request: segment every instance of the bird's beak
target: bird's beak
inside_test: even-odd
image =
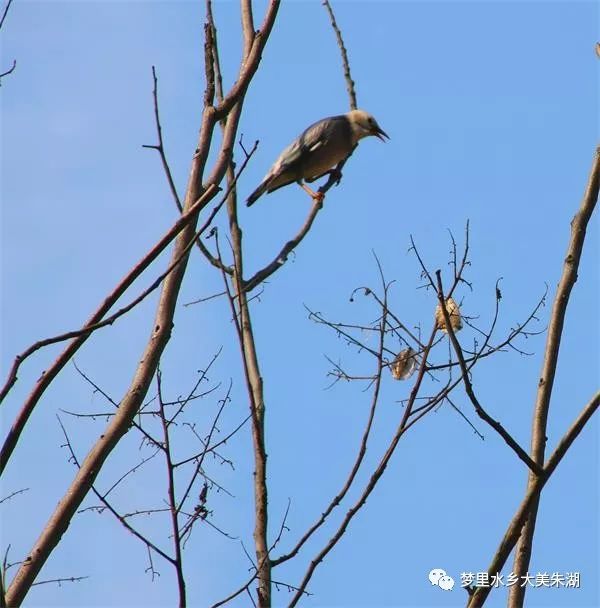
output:
[[[372,135],[373,135],[379,138],[380,140],[385,142],[386,137],[388,140],[390,139],[386,132],[378,126],[377,126],[372,130]]]

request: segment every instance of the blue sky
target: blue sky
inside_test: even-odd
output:
[[[419,267],[408,250],[412,234],[431,269],[447,269],[450,228],[461,244],[466,220],[471,221],[471,291],[462,290],[463,310],[484,324],[493,314],[495,281],[501,276],[503,296],[498,337],[526,317],[548,284],[550,299],[560,275],[571,219],[581,198],[598,135],[598,61],[593,48],[598,36],[598,9],[593,2],[334,2],[349,52],[360,106],[375,114],[391,141],[364,140],[346,167],[342,184],[331,191],[312,231],[252,307],[266,391],[271,523],[276,533],[289,497],[292,505],[281,550],[288,549],[321,512],[345,478],[367,415],[370,396],[357,384],[339,384],[328,390],[326,355],[359,373],[371,373],[374,363],[307,319],[304,304],[334,320],[369,323],[378,313],[364,298],[348,302],[354,287],[379,284],[373,250],[394,286],[391,305],[407,324],[429,330],[435,302],[433,295],[419,288]],[[177,218],[156,153],[140,146],[157,142],[153,124],[151,65],[158,67],[162,119],[168,155],[181,193],[196,142],[203,93],[202,4],[193,2],[15,2],[2,34],[1,67],[17,58],[17,69],[1,88],[1,370],[32,341],[79,326],[112,287]],[[387,472],[349,532],[315,573],[305,606],[461,606],[467,598],[459,588],[445,594],[426,580],[430,568],[441,567],[457,579],[460,571],[484,571],[523,493],[527,472],[500,439],[478,421],[463,393],[455,400],[485,436],[483,443],[450,407],[430,415],[403,439]],[[251,192],[282,148],[311,121],[348,109],[338,50],[323,7],[316,1],[285,2],[247,98],[239,130],[248,144],[259,138],[261,146],[240,181],[240,195]],[[598,606],[600,560],[598,423],[593,419],[544,491],[530,572],[581,572],[581,589],[530,589],[528,606]],[[173,606],[173,573],[159,561],[160,580],[149,581],[144,547],[107,515],[84,513],[78,515],[41,577],[90,575],[83,583],[35,587],[27,598],[30,606]],[[73,476],[56,418],[59,409],[98,413],[111,408],[68,366],[39,405],[3,479],[2,496],[24,486],[31,490],[2,505],[2,545],[14,561],[25,555]],[[224,299],[184,308],[182,304],[221,290],[221,277],[194,252],[181,295],[173,339],[163,361],[165,390],[173,397],[188,391],[198,370],[223,346],[210,381],[234,384],[223,424],[226,433],[248,413],[239,355]],[[568,316],[548,429],[550,451],[599,385],[598,268],[598,221],[594,218]],[[532,357],[506,352],[482,362],[472,378],[480,400],[526,447],[545,337],[537,336],[522,344]],[[76,357],[78,365],[118,402],[126,389],[150,329],[155,296],[126,318],[97,334]],[[197,529],[186,550],[190,605],[205,606],[225,596],[246,579],[249,565],[238,540],[229,542],[211,529]],[[266,264],[303,221],[310,202],[301,189],[291,186],[240,210],[249,272]],[[250,438],[248,428],[226,447],[236,471],[213,462],[210,473],[236,497],[211,493],[213,521],[252,549]],[[386,379],[366,466],[376,463],[396,426],[411,385]],[[226,85],[237,73],[241,41],[236,2],[215,2]],[[140,471],[116,499],[124,511],[160,504],[165,482],[161,464]],[[6,430],[31,384],[59,351],[51,347],[27,363],[1,416]],[[105,488],[140,458],[139,438],[131,436],[114,452],[98,483]],[[102,431],[104,422],[66,419],[80,458]],[[302,552],[298,563],[275,572],[277,579],[296,585],[326,534]],[[126,302],[166,267],[163,256],[126,296]],[[162,543],[169,543],[164,522],[149,519],[139,523]],[[189,412],[188,420],[203,424],[216,406],[216,398]],[[504,590],[491,595],[489,606],[505,605]],[[538,329],[545,328],[551,307],[541,310]],[[187,435],[181,433],[181,452],[192,447]],[[284,606],[289,594],[283,590],[276,598]],[[256,2],[257,22],[265,2]],[[458,335],[469,345],[473,334]]]

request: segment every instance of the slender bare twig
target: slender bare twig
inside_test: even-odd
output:
[[[222,352],[222,348],[221,346],[213,356],[206,367],[201,370],[199,378],[188,394],[184,399],[180,399],[178,404],[179,406],[176,410],[168,419],[168,425],[170,426],[183,410],[190,401],[196,397],[195,392],[202,382],[207,379],[207,375],[210,370]],[[211,389],[210,393],[215,389]]]
[[[155,552],[168,562],[175,566],[174,559],[164,552],[147,538],[130,525],[123,516],[121,516],[107,500],[104,494],[100,493],[93,484],[90,489],[102,503],[105,508],[114,515],[117,520],[132,534],[144,543],[147,547]],[[58,421],[65,438],[65,445],[69,451],[71,460],[79,470],[81,464],[76,456],[66,430],[59,416],[57,416]]]
[[[0,80],[4,77],[11,74],[16,68],[17,63],[15,58],[14,60],[13,58],[13,62],[10,68],[0,74]]]
[[[163,431],[163,443],[168,485],[167,489],[169,510],[170,509],[174,556],[174,566],[176,574],[178,588],[179,608],[185,608],[186,604],[186,587],[183,569],[183,564],[182,551],[179,527],[178,510],[176,496],[174,467],[172,457],[169,427],[169,421],[166,415],[162,394],[161,375],[160,369],[158,369],[156,377],[160,418]]]
[[[308,233],[318,213],[322,209],[322,204],[318,202],[314,202],[308,215],[305,222],[296,235],[285,244],[277,255],[270,263],[260,270],[256,272],[253,276],[244,282],[243,288],[245,292],[249,292],[267,279],[282,266],[284,265],[287,260],[289,255],[301,242]]]
[[[117,487],[131,475],[138,471],[142,467],[147,463],[151,461],[162,451],[164,451],[164,446],[158,444],[154,452],[148,457],[142,458],[140,462],[139,462],[124,473],[104,492],[103,492],[102,496],[105,500],[108,495],[112,493]]]
[[[217,426],[220,417],[225,407],[230,400],[230,395],[232,388],[232,382],[230,381],[226,395],[221,401],[221,403],[216,415],[213,420],[207,439],[203,442],[205,446],[204,449],[197,459],[195,470],[191,477],[179,503],[177,510],[177,513],[181,511],[202,468],[205,456],[209,453],[209,449],[213,435]]]
[[[182,213],[183,207],[174,182],[168,161],[167,161],[162,132],[162,127],[160,119],[158,96],[158,80],[155,66],[152,66],[153,86],[153,97],[155,124],[158,138],[158,144],[154,145],[143,145],[142,147],[150,149],[154,149],[158,151],[167,181],[176,206],[179,212]]]
[[[355,83],[351,76],[350,68],[347,51],[343,39],[341,31],[337,24],[335,16],[329,0],[323,0],[322,4],[326,9],[328,13],[332,27],[335,33],[342,60],[343,70],[343,74],[346,82],[346,86],[349,98],[350,107],[351,111],[357,109],[357,102],[355,88]]]
[[[73,365],[80,376],[89,384],[93,387],[94,391],[100,393],[107,401],[113,405],[115,409],[118,408],[118,403],[113,399],[96,383],[85,373],[78,367],[77,363],[73,359]],[[146,438],[150,444],[159,447],[161,447],[159,443],[136,422],[132,420],[132,425],[140,431]],[[63,412],[76,417],[90,417],[83,414],[76,414],[62,409]],[[91,418],[95,418],[97,416],[92,414]]]
[[[522,335],[530,336],[531,335],[537,335],[538,332],[528,332],[524,330],[531,322],[538,319],[536,315],[540,309],[545,304],[546,292],[537,303],[532,311],[524,321],[516,325],[510,332],[506,338],[495,345],[486,350],[479,349],[478,354],[465,357],[465,361],[470,369],[475,361],[489,356],[503,349],[508,346],[512,347],[512,343],[517,336]],[[431,365],[427,368],[431,371],[435,371],[440,369],[444,369],[450,366],[459,366],[458,360],[453,362],[436,365]],[[486,332],[486,339],[491,340],[491,332]],[[519,350],[514,347],[519,353]]]
[[[463,353],[452,326],[446,304],[448,296],[444,294],[441,276],[441,270],[436,270],[437,288],[437,294],[444,318],[448,335],[458,359],[461,370],[465,391],[472,403],[478,416],[494,429],[504,440],[524,463],[537,475],[541,475],[541,467],[531,459],[525,451],[518,443],[504,428],[501,423],[493,419],[484,409],[481,405],[474,392]]]
[[[86,579],[91,578],[88,576],[80,576],[76,577],[68,577],[52,579],[43,580],[38,582],[33,583],[32,586],[43,585],[47,584],[56,583],[60,586],[63,582],[79,582]]]
[[[252,425],[252,434],[255,470],[254,479],[255,512],[254,533],[255,550],[257,561],[257,589],[258,607],[267,608],[271,606],[272,585],[268,541],[268,514],[267,457],[265,443],[265,405],[263,381],[258,360],[247,296],[243,283],[243,258],[242,235],[237,216],[237,196],[234,190],[227,204],[234,263],[233,287],[238,304],[238,311],[235,310],[235,303],[224,274],[230,306],[235,317],[249,400]]]
[[[578,269],[583,250],[587,227],[597,202],[600,184],[600,148],[596,148],[593,162],[581,205],[571,223],[571,234],[563,266],[563,271],[558,286],[551,313],[546,345],[538,387],[532,424],[531,457],[538,464],[543,464],[547,438],[547,424],[560,346],[570,294],[577,280]],[[533,501],[529,517],[522,532],[515,555],[513,570],[516,576],[523,576],[529,569],[539,501],[539,493]],[[511,588],[509,594],[509,608],[519,608],[523,605],[526,588],[517,585],[515,589]],[[536,476],[530,475],[528,481],[528,488],[534,486]]]
[[[258,605],[262,608],[270,607],[272,590],[271,571],[267,542],[267,514],[266,451],[264,441],[264,399],[262,382],[252,330],[247,298],[243,285],[243,265],[242,232],[239,226],[237,215],[237,189],[233,187],[227,200],[227,209],[231,239],[230,243],[234,258],[232,280],[235,297],[231,291],[226,273],[222,270],[225,288],[235,325],[241,351],[250,406],[250,418],[252,422],[252,432],[255,467],[254,481],[255,511],[254,539],[257,562],[256,572]],[[242,0],[242,27],[244,35],[244,57],[250,54],[254,35],[251,1]],[[221,70],[218,49],[213,39],[212,52],[213,68],[216,78],[217,86],[216,95],[222,105]],[[207,3],[210,24],[216,40],[216,29],[212,15],[210,0]],[[232,158],[226,172],[228,182],[231,182],[234,170]],[[245,589],[253,604],[256,605],[248,586]],[[222,260],[216,234],[218,260]],[[236,298],[238,303],[237,312],[235,304]]]
[[[24,488],[14,491],[0,500],[0,504],[1,504],[8,501],[12,498],[22,493],[29,491],[29,488]]]
[[[176,468],[188,463],[199,458],[204,454],[212,453],[217,454],[216,449],[222,445],[226,444],[228,440],[232,437],[247,423],[251,416],[250,413],[229,433],[222,439],[210,446],[207,441],[203,441],[204,447],[203,451],[201,453],[185,459],[174,464]],[[223,464],[227,461],[221,457]]]
[[[0,30],[1,30],[3,26],[9,10],[13,0],[8,0],[5,6],[1,17],[0,18]]]

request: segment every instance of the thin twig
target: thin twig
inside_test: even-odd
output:
[[[158,369],[156,376],[158,398],[160,417],[163,433],[163,438],[164,452],[168,483],[167,487],[169,511],[170,511],[174,554],[174,566],[176,573],[178,587],[179,603],[179,608],[185,608],[186,604],[186,587],[183,569],[183,563],[181,541],[179,527],[178,510],[176,498],[175,481],[175,469],[172,458],[169,426],[169,422],[166,415],[162,394],[162,381],[160,368]]]
[[[129,524],[124,517],[119,514],[99,491],[91,484],[91,489],[107,510],[112,513],[119,522],[132,534],[144,543],[150,549],[154,551],[169,563],[175,565],[174,559],[164,552],[148,539]],[[79,470],[81,465],[75,454],[67,432],[59,416],[57,416],[58,421],[66,441],[65,445],[69,451],[71,460]]]
[[[0,30],[1,30],[3,26],[8,12],[13,0],[8,0],[5,6],[4,10],[0,19]]]
[[[183,211],[183,207],[174,182],[168,161],[167,161],[162,132],[162,127],[160,119],[158,97],[158,80],[155,66],[152,66],[153,86],[153,99],[155,123],[158,139],[158,145],[145,145],[141,147],[158,150],[167,181],[176,206],[181,214]]]
[[[478,416],[495,430],[513,450],[522,461],[537,475],[541,475],[541,467],[531,459],[525,451],[518,443],[504,428],[502,424],[492,418],[484,409],[481,405],[474,392],[463,353],[452,326],[446,304],[448,296],[444,294],[441,276],[441,270],[436,270],[438,300],[443,314],[447,332],[452,345],[459,361],[465,390],[475,409]]]
[[[342,60],[343,68],[343,72],[349,97],[350,109],[353,110],[357,109],[357,102],[355,88],[355,83],[351,76],[350,67],[346,48],[343,39],[341,31],[339,28],[329,0],[323,0],[322,4],[324,5],[329,15],[331,25],[335,33]]]

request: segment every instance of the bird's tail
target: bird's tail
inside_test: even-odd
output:
[[[269,180],[264,180],[247,199],[246,204],[248,207],[255,203],[258,198],[264,194],[267,189],[269,184]]]

